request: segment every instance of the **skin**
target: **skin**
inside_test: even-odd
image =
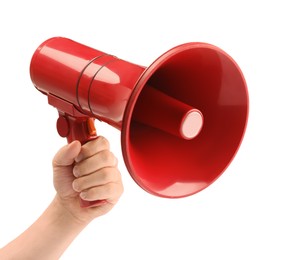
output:
[[[120,173],[117,166],[117,159],[110,150],[109,141],[102,136],[82,146],[77,140],[61,148],[54,157],[53,162],[53,177],[56,194],[53,200],[42,214],[30,227],[0,250],[0,259],[10,260],[27,259],[31,260],[36,259],[46,260],[53,259],[59,259],[71,243],[88,224],[94,219],[108,213],[115,206],[123,192],[123,187]],[[82,199],[86,201],[91,201],[102,200],[106,203],[98,206],[93,206],[86,208],[81,207],[80,203]]]

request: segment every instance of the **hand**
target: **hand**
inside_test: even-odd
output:
[[[93,219],[110,211],[119,199],[123,192],[123,187],[120,173],[117,167],[117,159],[110,151],[108,140],[103,137],[98,137],[94,140],[90,141],[82,146],[79,141],[75,141],[61,148],[54,157],[53,162],[54,182],[54,186],[57,192],[56,199],[75,219],[86,224]],[[106,204],[90,208],[82,208],[80,205],[80,199],[91,201],[98,200],[106,200]]]

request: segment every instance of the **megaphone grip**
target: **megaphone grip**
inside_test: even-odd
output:
[[[96,132],[96,130],[94,124],[94,119],[92,118],[85,117],[81,118],[73,117],[69,115],[63,114],[59,112],[59,117],[57,121],[57,130],[60,136],[68,138],[67,139],[68,143],[70,143],[75,140],[77,140],[81,142],[81,144],[85,144],[87,142],[96,138],[97,137]],[[86,208],[98,206],[103,205],[108,202],[106,200],[86,201],[80,198],[80,205],[82,208]]]

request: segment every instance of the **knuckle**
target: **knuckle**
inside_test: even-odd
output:
[[[99,136],[96,140],[95,145],[99,147],[100,147],[101,150],[105,149],[109,149],[110,145],[109,141],[104,137],[103,136]]]
[[[112,152],[108,150],[105,150],[101,152],[101,158],[105,163],[109,165],[113,165],[114,160],[115,162],[115,157],[113,153]]]
[[[111,173],[109,170],[110,169],[105,168],[103,169],[102,170],[101,179],[102,183],[106,183],[111,181],[112,178]]]
[[[112,168],[113,167],[109,168],[103,168],[101,171],[101,180],[103,183],[116,182],[118,180],[119,176],[117,173],[117,172],[116,168]]]
[[[81,151],[82,157],[84,159],[91,157],[92,153],[92,151],[91,147],[90,147],[86,145],[84,146],[83,147]]]
[[[113,184],[108,184],[110,185],[106,185],[105,188],[106,193],[110,195],[114,193],[115,193],[115,188]]]

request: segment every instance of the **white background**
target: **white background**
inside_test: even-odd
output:
[[[179,259],[205,260],[210,259],[283,259],[283,208],[282,166],[283,126],[282,122],[283,50],[283,18],[280,0],[260,1],[227,1],[221,0],[175,1],[114,1],[57,0],[43,1],[0,1],[0,26],[1,30],[0,51],[1,164],[0,173],[0,248],[21,233],[42,213],[54,196],[51,161],[55,153],[67,141],[58,136],[55,125],[57,118],[57,110],[48,105],[46,98],[33,87],[29,75],[30,58],[39,44],[50,37],[64,36],[146,67],[167,50],[181,43],[199,41],[211,43],[221,48],[232,56],[240,66],[247,81],[250,98],[250,110],[248,127],[241,148],[230,166],[214,184],[200,193],[183,199],[169,200],[149,195],[136,185],[125,168],[120,147],[120,132],[104,123],[97,124],[98,132],[110,140],[113,151],[119,159],[119,167],[123,177],[125,191],[120,201],[110,213],[92,222],[66,251],[62,259],[150,259]]]

